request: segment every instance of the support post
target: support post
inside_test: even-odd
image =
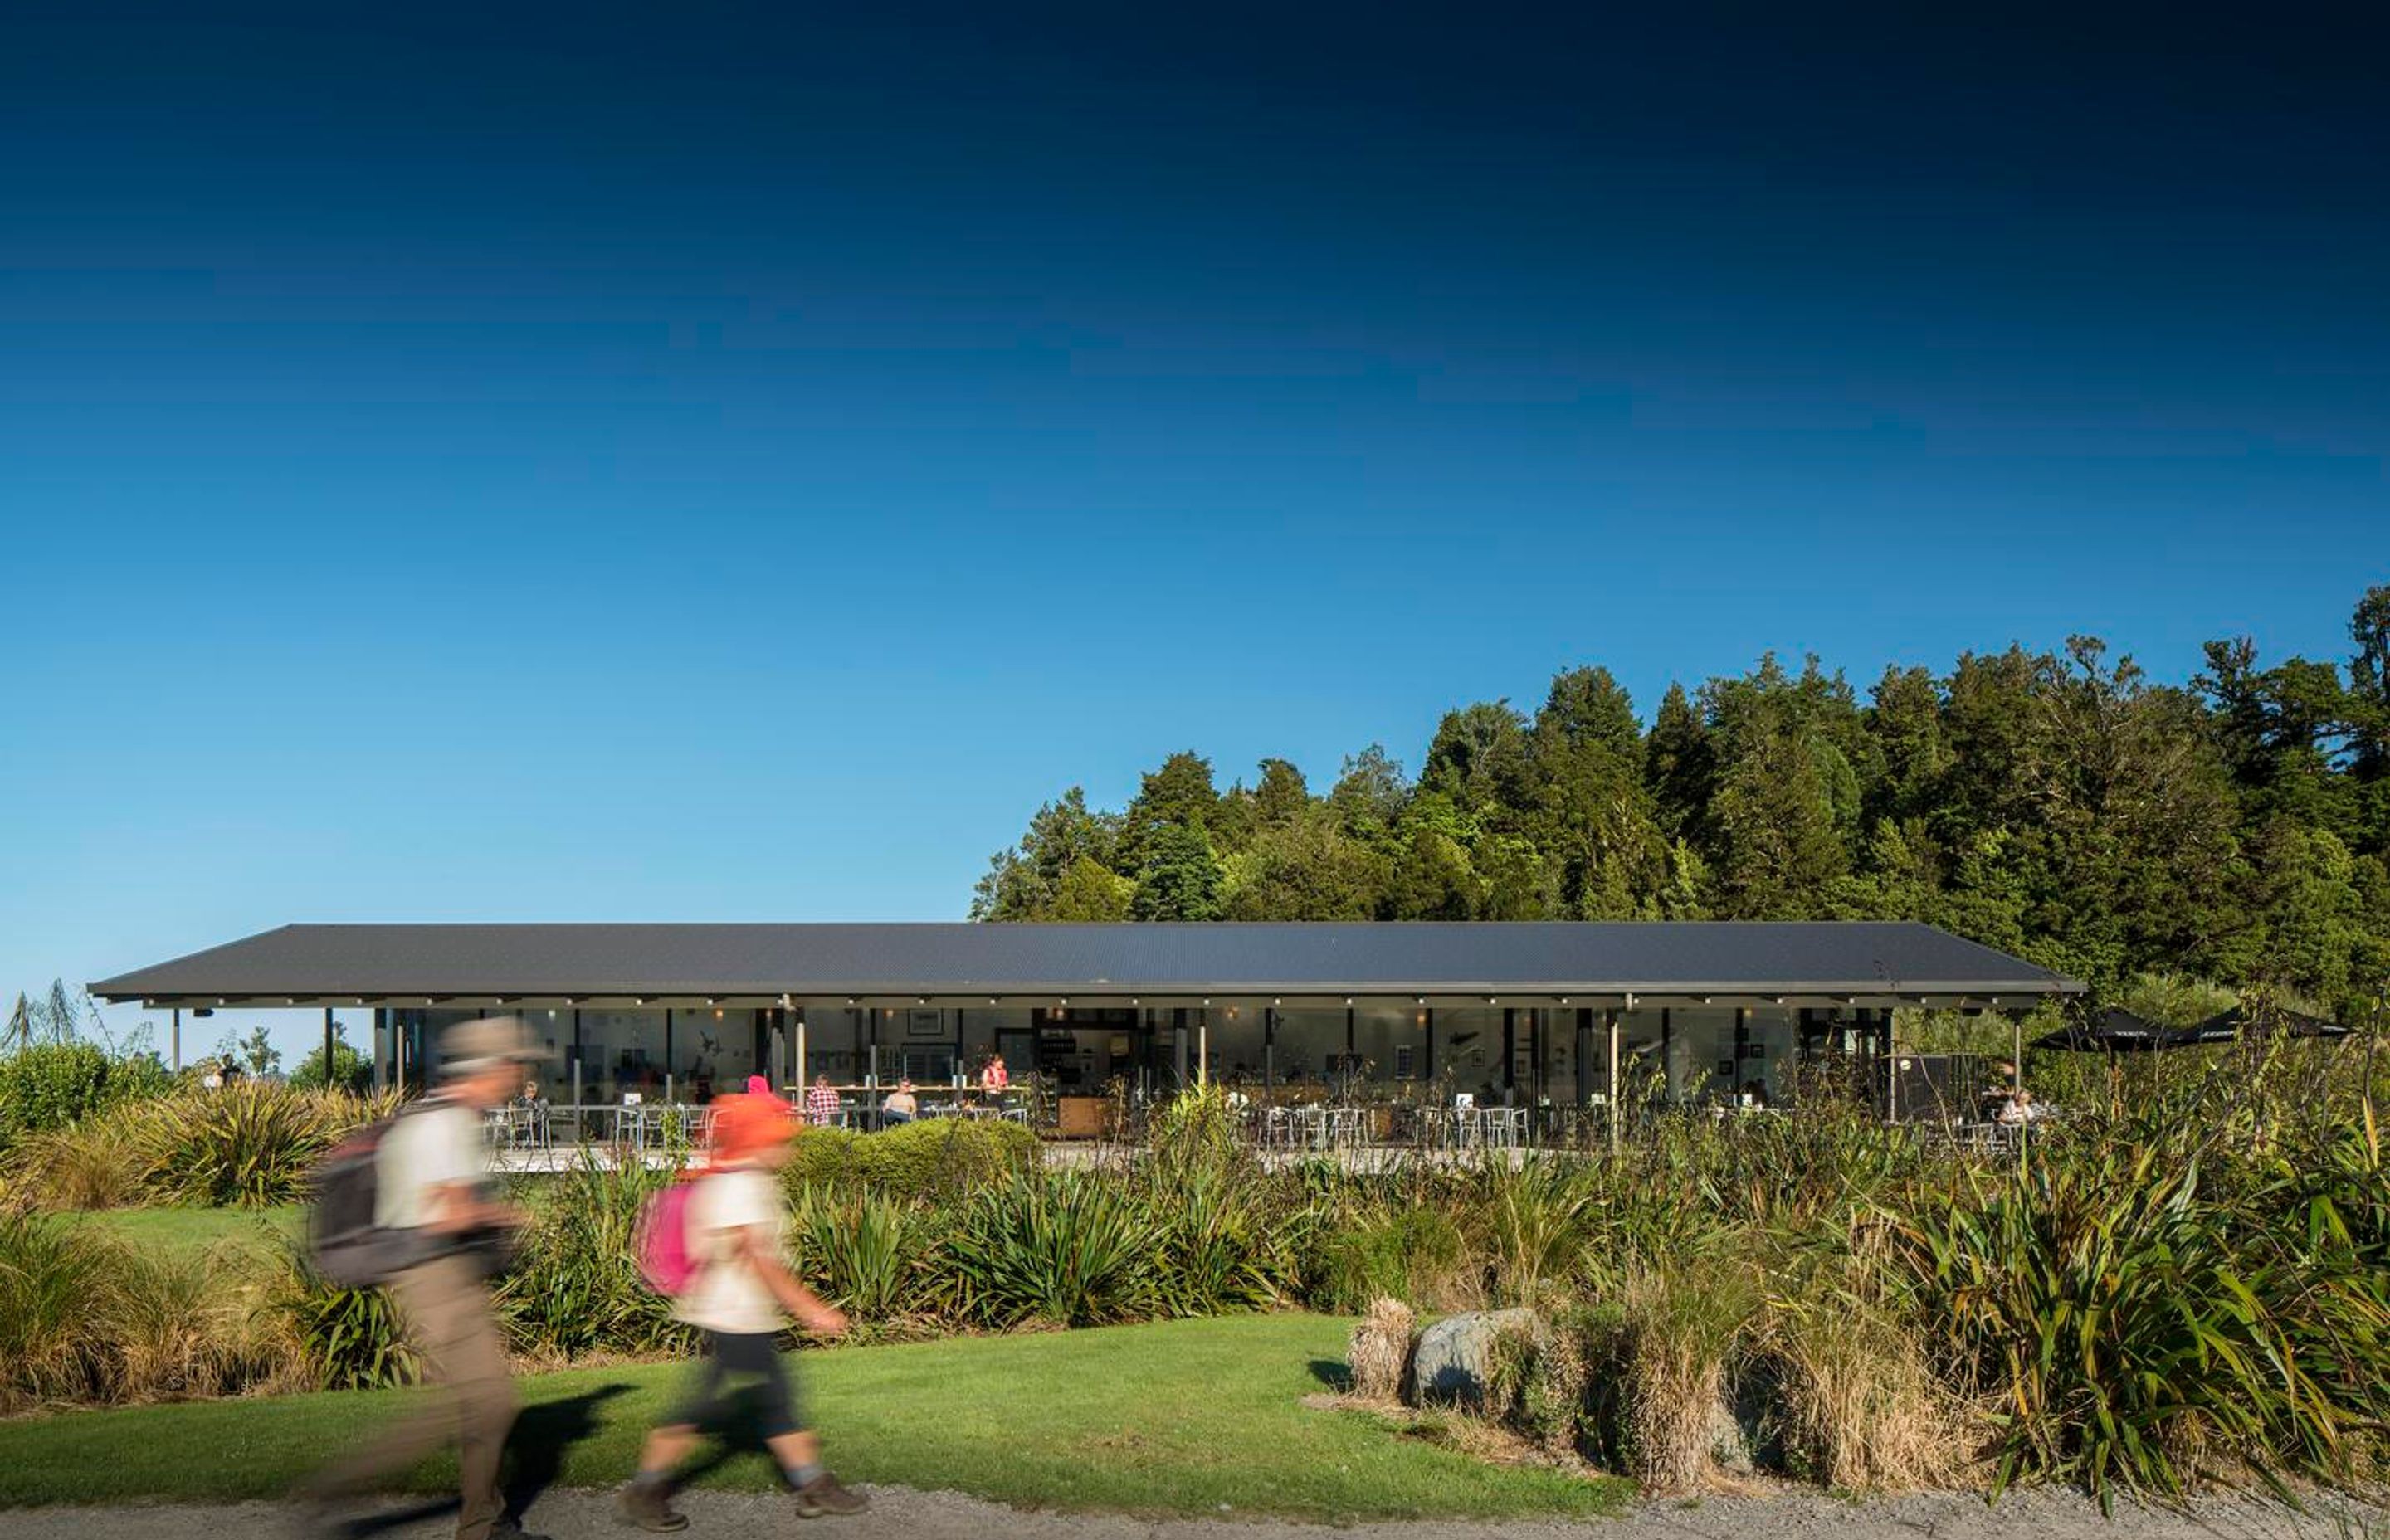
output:
[[[1174,1007],[1172,1011],[1173,1048],[1175,1079],[1174,1091],[1184,1090],[1188,1084],[1188,1052],[1187,1012],[1184,1007]]]
[[[182,1045],[182,1008],[178,1007],[172,1009],[171,1045],[173,1070],[178,1075],[183,1068]]]
[[[801,1088],[810,1084],[810,1075],[808,1051],[808,1021],[801,1007],[796,1016],[795,1041],[795,1070],[794,1084]]]
[[[334,1010],[327,1005],[323,1014],[324,1030],[323,1036],[323,1074],[325,1086],[328,1089],[336,1084],[333,1065],[333,1052],[335,1033]]]
[[[1502,1051],[1503,1059],[1501,1085],[1505,1106],[1515,1105],[1515,1062],[1516,1059],[1515,1009],[1506,1007],[1502,1012]]]
[[[671,1102],[675,1059],[675,1013],[672,1007],[665,1009],[663,1049],[663,1065],[667,1104]]]
[[[1422,1078],[1431,1083],[1434,1080],[1434,1008],[1427,1006],[1423,1010],[1424,1020],[1422,1023],[1424,1041]]]
[[[1273,1091],[1275,1083],[1275,1040],[1277,1014],[1274,1007],[1265,1007],[1265,1036],[1263,1053],[1264,1087],[1266,1097]]]
[[[1616,1153],[1620,1140],[1620,1112],[1619,1061],[1620,1029],[1619,1011],[1605,1010],[1606,1029],[1607,1086],[1606,1090],[1605,1123],[1613,1153]]]
[[[1198,1088],[1208,1088],[1209,1041],[1208,1034],[1208,1009],[1201,1009],[1198,1015],[1198,1038],[1196,1068]]]

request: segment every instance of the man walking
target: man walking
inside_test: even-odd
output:
[[[441,1085],[430,1097],[401,1114],[382,1136],[375,1159],[375,1226],[412,1238],[399,1246],[405,1260],[387,1283],[412,1344],[422,1357],[434,1401],[354,1455],[326,1469],[310,1493],[317,1508],[413,1466],[454,1439],[458,1444],[462,1492],[456,1540],[533,1539],[504,1516],[499,1463],[518,1406],[486,1284],[489,1256],[522,1221],[520,1212],[494,1200],[487,1190],[482,1114],[504,1104],[521,1083],[522,1067],[547,1058],[513,1018],[485,1018],[457,1024],[442,1036]]]

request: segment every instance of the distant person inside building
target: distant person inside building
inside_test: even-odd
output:
[[[898,1086],[884,1098],[880,1110],[880,1121],[883,1126],[899,1126],[914,1122],[919,1116],[918,1100],[912,1082],[908,1078],[900,1080]]]
[[[519,1405],[485,1280],[503,1244],[525,1221],[520,1211],[495,1201],[488,1189],[482,1118],[508,1101],[522,1082],[523,1067],[546,1058],[513,1018],[485,1018],[459,1023],[443,1034],[440,1086],[383,1133],[376,1157],[375,1222],[378,1228],[412,1235],[408,1258],[387,1281],[413,1347],[421,1356],[435,1400],[395,1427],[377,1431],[358,1453],[326,1469],[307,1493],[317,1511],[410,1469],[451,1442],[457,1444],[461,1489],[457,1540],[522,1534],[519,1525],[504,1520],[499,1462]]]
[[[804,1100],[807,1122],[817,1127],[832,1126],[838,1123],[842,1110],[841,1099],[827,1072],[819,1072],[816,1076]]]
[[[983,1063],[979,1079],[980,1088],[987,1096],[1000,1097],[1009,1086],[1009,1081],[1008,1066],[1000,1056],[991,1053]]]

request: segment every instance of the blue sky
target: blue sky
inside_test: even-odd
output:
[[[0,988],[89,979],[291,919],[949,918],[1037,802],[1075,781],[1108,803],[1173,749],[1211,754],[1224,781],[1280,752],[1321,781],[1372,740],[1414,764],[1444,708],[1503,695],[1531,705],[1557,668],[1606,662],[1637,694],[1811,649],[1852,674],[2090,630],[2179,679],[2212,635],[2337,659],[2356,597],[2390,574],[2390,213],[2384,48],[2324,22],[2243,35],[2178,16],[2010,32],[1916,19],[1784,28],[1763,11],[1625,21],[1475,6],[1446,15],[1206,10],[1199,21],[962,8],[861,22],[729,7],[509,9],[341,22],[308,7],[28,6],[0,63],[0,501],[9,568],[0,680]]]

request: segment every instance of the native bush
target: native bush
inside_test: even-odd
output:
[[[1464,1267],[1464,1240],[1454,1214],[1444,1206],[1386,1203],[1354,1208],[1319,1222],[1307,1252],[1305,1299],[1313,1307],[1337,1314],[1356,1313],[1379,1298],[1396,1300],[1418,1310],[1466,1309],[1482,1302],[1481,1283]]]
[[[1162,1313],[1153,1264],[1165,1240],[1165,1228],[1146,1205],[1103,1174],[1086,1170],[1025,1174],[976,1192],[966,1201],[945,1248],[957,1312],[966,1319],[998,1328],[1032,1322],[1079,1327],[1145,1318]]]
[[[161,1094],[170,1084],[169,1075],[153,1055],[113,1057],[97,1045],[82,1042],[29,1045],[0,1058],[0,1157],[30,1136],[69,1128],[130,1098]]]
[[[1040,1146],[1033,1131],[1013,1123],[947,1118],[924,1121],[864,1135],[837,1128],[808,1128],[797,1138],[794,1154],[781,1174],[784,1188],[792,1198],[805,1187],[865,1188],[887,1196],[911,1199],[939,1193],[957,1194],[1032,1168],[1036,1162]]]
[[[87,1316],[107,1278],[111,1256],[88,1230],[44,1214],[0,1213],[0,1409],[12,1410],[46,1402],[96,1398],[106,1387],[103,1356]]]
[[[162,1253],[135,1249],[85,1224],[54,1215],[20,1213],[0,1215],[0,1410],[58,1403],[122,1402],[236,1393],[254,1387],[289,1383],[293,1358],[266,1312],[248,1259],[235,1248]]]
[[[279,1324],[292,1361],[294,1374],[304,1385],[331,1390],[391,1388],[414,1382],[420,1373],[420,1360],[406,1342],[397,1307],[386,1293],[377,1289],[350,1289],[330,1283],[315,1271],[302,1246],[286,1246],[267,1291],[266,1309]]]
[[[2390,1303],[2378,1257],[2369,1256],[2327,1188],[2293,1175],[2281,1190],[2260,1184],[2238,1203],[2196,1150],[2155,1139],[2134,1148],[2099,1141],[1922,1198],[1908,1213],[1890,1217],[1920,1305],[1962,1387],[1984,1393],[1995,1406],[1999,1484],[2024,1475],[2078,1480],[2106,1501],[2117,1488],[2181,1492],[2193,1481],[2247,1468],[2266,1476],[2346,1480],[2390,1413]],[[2306,1202],[2284,1202],[2304,1186]]]
[[[810,1187],[800,1189],[791,1205],[788,1232],[797,1275],[816,1292],[848,1314],[859,1333],[869,1335],[887,1328],[902,1328],[933,1315],[944,1303],[943,1282],[936,1266],[942,1225],[939,1213],[928,1206],[868,1190],[847,1191]]]
[[[58,1211],[103,1210],[137,1204],[143,1197],[139,1161],[111,1118],[98,1117],[74,1125],[32,1136],[18,1147],[11,1161],[10,1200],[19,1205]]]
[[[597,1353],[683,1352],[695,1341],[694,1330],[672,1317],[670,1303],[649,1287],[638,1270],[635,1238],[643,1206],[674,1176],[634,1165],[615,1169],[585,1157],[546,1183],[539,1201],[530,1206],[530,1224],[516,1242],[514,1263],[495,1289],[494,1302],[514,1351],[540,1356],[571,1359]]]
[[[270,1206],[299,1200],[315,1164],[342,1136],[394,1109],[396,1097],[361,1098],[340,1093],[302,1093],[264,1082],[241,1082],[212,1091],[191,1090],[126,1105],[110,1117],[110,1127],[133,1154],[139,1186],[148,1201],[200,1206]]]

